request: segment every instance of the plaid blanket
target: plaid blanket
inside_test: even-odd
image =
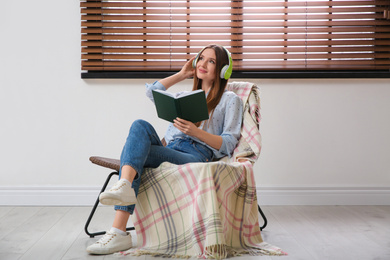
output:
[[[260,115],[260,93],[258,87],[252,83],[242,82],[233,82],[228,85],[229,90],[233,91],[242,98],[244,106],[243,126],[240,140],[231,158],[226,157],[216,162],[204,163],[193,163],[182,165],[175,165],[167,162],[154,169],[145,169],[140,186],[137,205],[132,218],[137,234],[137,247],[121,254],[141,255],[146,254],[168,257],[195,257],[220,259],[245,253],[253,255],[265,254],[272,255],[280,255],[284,254],[280,249],[264,242],[260,234],[256,193],[256,186],[253,171],[253,164],[258,158],[261,148],[261,136],[259,131]]]

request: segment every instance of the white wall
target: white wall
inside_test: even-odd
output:
[[[76,195],[88,190],[95,191],[105,178],[107,171],[90,163],[88,159],[91,154],[118,158],[132,120],[142,118],[150,121],[161,135],[165,132],[166,123],[156,117],[153,104],[144,96],[144,83],[154,79],[102,80],[81,80],[80,75],[80,20],[79,1],[34,1],[22,0],[18,1],[6,1],[2,4],[0,20],[0,48],[2,53],[0,60],[0,161],[0,204],[20,204],[23,192],[31,192],[30,205],[54,191],[76,191]],[[318,190],[327,193],[321,199],[331,195],[336,204],[338,195],[360,193],[355,199],[374,194],[370,203],[389,203],[388,199],[384,201],[375,201],[390,192],[390,102],[390,79],[306,79],[286,80],[264,79],[246,79],[258,84],[262,91],[262,123],[263,147],[261,157],[255,166],[256,181],[261,193],[269,195],[270,203],[284,203],[274,198],[281,196],[286,200],[293,194],[298,194],[293,203],[303,203]],[[191,88],[191,81],[187,81],[174,90]],[[18,19],[13,19],[14,9],[23,6]]]

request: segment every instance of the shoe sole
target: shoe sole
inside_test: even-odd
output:
[[[99,197],[99,200],[101,204],[106,205],[110,205],[127,206],[136,204],[137,201],[136,198],[132,197],[123,197],[115,196],[111,194],[101,193]]]
[[[106,255],[115,253],[123,251],[126,251],[132,248],[132,243],[127,247],[123,249],[111,249],[105,248],[107,249],[95,248],[87,248],[86,250],[89,254],[94,255]]]

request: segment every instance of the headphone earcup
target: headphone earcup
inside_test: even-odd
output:
[[[220,74],[220,78],[225,79],[225,76],[227,71],[229,67],[229,65],[225,65],[221,70]]]
[[[199,56],[198,54],[195,59],[194,59],[192,63],[192,67],[195,69],[196,68],[196,64]]]

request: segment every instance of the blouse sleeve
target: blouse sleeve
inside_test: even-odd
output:
[[[223,141],[221,147],[218,152],[217,157],[222,157],[228,155],[230,158],[237,144],[241,134],[242,117],[242,113],[243,109],[242,100],[238,96],[234,95],[234,97],[230,99],[226,107],[226,112],[225,116],[224,121],[223,131],[221,135]]]
[[[156,81],[152,84],[150,84],[146,83],[146,96],[153,102],[154,102],[153,93],[152,95],[152,90],[158,89],[161,90],[166,91],[166,90],[165,86],[158,81]]]

